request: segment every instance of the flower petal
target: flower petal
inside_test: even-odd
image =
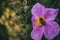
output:
[[[49,39],[47,40],[51,40],[53,39]]]
[[[58,13],[58,9],[48,8],[46,8],[45,11],[45,15],[46,21],[54,20],[56,17]]]
[[[44,34],[47,39],[51,40],[59,34],[59,26],[56,22],[52,21],[48,22],[47,23],[44,28],[46,28],[44,30]]]
[[[35,22],[35,20],[37,17],[36,16],[32,16],[31,22],[32,20],[32,25],[34,29],[38,27],[37,26]]]
[[[44,10],[44,6],[42,4],[38,3],[36,3],[32,8],[31,10],[32,14],[32,15],[39,16],[39,17],[43,15]]]
[[[37,40],[41,40],[43,33],[44,30],[43,27],[37,27],[37,28],[32,30],[31,35],[32,39]]]

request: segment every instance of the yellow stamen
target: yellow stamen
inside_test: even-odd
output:
[[[40,21],[40,17],[39,17],[37,18],[36,19],[36,24],[37,26],[41,26],[42,25]],[[41,17],[44,21],[44,16]]]

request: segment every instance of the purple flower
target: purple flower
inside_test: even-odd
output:
[[[33,16],[32,17],[32,23],[33,29],[31,33],[31,35],[32,39],[37,40],[41,40],[41,39],[43,35],[43,33],[45,37],[49,40],[53,40],[53,38],[57,36],[59,33],[59,26],[54,20],[56,17],[58,13],[58,9],[48,8],[47,8],[41,4],[40,3],[36,3],[31,10]]]

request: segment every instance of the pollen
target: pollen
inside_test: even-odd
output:
[[[37,26],[40,26],[45,24],[45,20],[43,16],[41,17],[36,18],[36,21],[35,22]]]
[[[40,22],[39,18],[36,18],[36,25],[40,26],[41,25],[42,25]]]

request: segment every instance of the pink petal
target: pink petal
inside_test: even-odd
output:
[[[36,16],[32,16],[31,22],[32,20],[32,25],[34,29],[38,27],[37,26],[35,22]]]
[[[58,9],[48,8],[46,8],[45,11],[45,15],[46,21],[50,21],[55,19],[58,13]]]
[[[49,39],[47,40],[51,40],[53,39]]]
[[[43,31],[43,27],[37,27],[37,28],[32,30],[31,34],[31,38],[35,40],[41,40],[43,33],[44,29]]]
[[[39,16],[39,17],[43,15],[44,13],[44,6],[42,4],[38,3],[36,3],[32,8],[31,10],[32,14],[32,15]]]
[[[32,16],[31,20],[32,22],[33,29],[38,28],[36,27],[40,27],[36,25],[36,19],[37,17],[36,16]]]
[[[44,28],[46,28],[44,30],[44,34],[47,39],[51,40],[59,34],[59,26],[56,22],[52,21],[48,22],[47,23]]]

